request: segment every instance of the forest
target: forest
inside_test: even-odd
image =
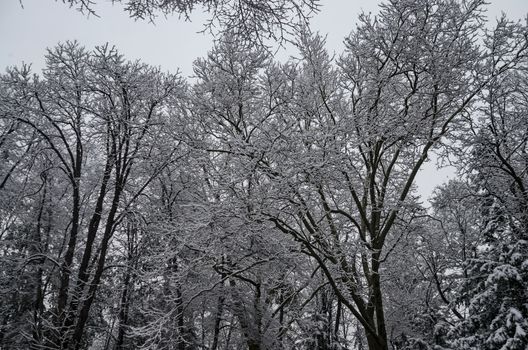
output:
[[[528,341],[528,22],[487,18],[485,0],[384,0],[376,14],[361,14],[345,43],[345,50],[335,55],[327,51],[324,36],[309,29],[309,17],[325,8],[317,0],[117,0],[132,18],[149,21],[163,15],[192,19],[199,8],[211,16],[205,25],[215,33],[214,45],[205,57],[195,59],[193,79],[136,61],[130,61],[109,44],[89,48],[76,41],[60,42],[45,53],[45,69],[35,72],[28,63],[6,68],[0,77],[0,349],[123,350],[527,350]],[[422,198],[415,183],[421,169],[435,159],[456,168],[456,177],[437,187],[429,200]],[[290,60],[276,59],[268,41],[294,47]],[[65,4],[90,13],[94,0],[63,0]]]

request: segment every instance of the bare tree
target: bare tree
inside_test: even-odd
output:
[[[44,343],[61,348],[81,348],[86,323],[106,266],[106,260],[113,236],[128,210],[164,167],[175,159],[177,143],[172,146],[158,142],[167,119],[166,111],[182,89],[180,79],[138,63],[127,63],[115,50],[104,46],[90,53],[76,43],[65,43],[49,51],[43,80],[30,80],[21,75],[12,82],[14,88],[25,89],[25,104],[11,98],[9,105],[23,113],[8,113],[9,118],[28,127],[39,136],[52,157],[71,194],[68,201],[72,209],[65,230],[64,245],[48,256],[59,264],[57,287],[52,310],[54,327],[50,328]]]
[[[204,25],[204,30],[213,33],[219,33],[231,32],[252,42],[265,43],[269,38],[282,43],[291,38],[299,28],[306,25],[309,19],[319,8],[318,0],[272,0],[268,1],[250,0],[235,1],[231,0],[136,0],[114,0],[111,2],[123,4],[130,17],[137,19],[146,19],[152,21],[160,14],[165,15],[175,14],[187,20],[191,19],[193,11],[204,11],[210,14],[210,18]],[[61,0],[84,13],[95,14],[95,6],[98,1],[90,0]]]
[[[479,208],[481,215],[479,229],[482,241],[465,266],[466,279],[458,290],[458,300],[463,317],[455,323],[447,337],[453,348],[466,349],[472,348],[493,349],[497,348],[512,349],[521,349],[528,346],[528,313],[525,306],[528,278],[523,263],[528,255],[528,173],[526,113],[528,101],[525,91],[528,81],[526,70],[526,60],[521,66],[503,75],[483,91],[483,100],[480,116],[469,125],[462,140],[466,150],[461,167],[466,170],[478,191]],[[498,22],[502,31],[512,25],[503,18]]]
[[[423,1],[418,2],[394,1],[382,5],[379,17],[360,16],[361,24],[347,40],[347,52],[340,58],[338,70],[325,51],[322,38],[305,33],[299,44],[302,56],[299,64],[290,70],[284,69],[282,105],[272,117],[259,124],[261,139],[257,136],[240,144],[240,153],[258,163],[256,169],[270,180],[261,184],[267,201],[264,211],[277,228],[299,241],[307,254],[317,261],[342,304],[357,318],[365,331],[369,349],[388,349],[383,290],[383,265],[392,249],[387,244],[397,233],[396,227],[412,219],[417,213],[410,196],[416,176],[429,155],[472,108],[479,93],[499,76],[519,63],[525,55],[528,44],[523,26],[514,24],[487,34],[484,29],[482,0],[460,4],[446,1]],[[475,39],[500,36],[493,46],[478,46]],[[278,92],[281,81],[274,82]]]

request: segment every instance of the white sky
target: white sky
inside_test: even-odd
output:
[[[176,16],[158,19],[155,25],[144,21],[135,21],[129,18],[119,5],[113,6],[109,0],[98,0],[96,11],[100,17],[87,17],[59,1],[49,0],[22,0],[24,8],[20,6],[19,0],[0,0],[0,72],[10,65],[18,65],[23,62],[32,64],[36,72],[43,68],[45,49],[53,46],[60,41],[77,40],[88,48],[108,42],[116,47],[128,59],[140,59],[144,62],[172,72],[179,70],[186,76],[192,75],[192,62],[198,57],[204,56],[211,45],[211,35],[199,33],[207,16],[199,13],[192,13],[192,22],[186,22]],[[312,28],[328,35],[327,46],[330,51],[340,52],[343,46],[342,41],[355,26],[358,14],[363,11],[377,13],[377,1],[370,0],[321,0],[321,12],[313,18]],[[528,0],[490,0],[488,16],[495,19],[503,11],[511,18],[518,19],[528,15]],[[454,173],[450,169],[436,170],[435,165],[429,163],[418,179],[418,186],[423,196],[427,198],[435,186],[443,182]]]

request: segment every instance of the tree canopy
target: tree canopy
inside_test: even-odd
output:
[[[361,15],[357,27],[345,40],[346,48],[338,57],[328,54],[324,38],[303,25],[296,28],[294,39],[298,54],[281,64],[263,47],[241,35],[258,29],[235,21],[236,31],[228,25],[207,55],[195,61],[192,82],[137,61],[129,61],[109,44],[89,49],[76,42],[62,42],[47,51],[44,71],[33,74],[29,65],[8,68],[0,77],[0,345],[4,349],[237,349],[260,350],[290,349],[429,350],[524,350],[528,345],[528,158],[527,99],[528,27],[502,17],[492,30],[484,19],[485,1],[392,0],[382,4],[378,16]],[[414,185],[425,163],[436,153],[450,156],[459,176],[438,187],[427,208]],[[194,9],[195,2],[152,2],[131,0],[127,5],[134,16],[153,15],[131,5],[186,15]],[[267,2],[237,2],[285,19],[272,6],[289,12],[314,3]],[[232,2],[199,2],[219,11]],[[92,2],[71,1],[87,10]]]

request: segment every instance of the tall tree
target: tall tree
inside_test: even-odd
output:
[[[528,106],[525,91],[527,80],[525,61],[520,68],[509,72],[498,79],[483,92],[483,102],[481,118],[473,123],[465,141],[471,151],[464,159],[479,190],[480,205],[482,218],[481,231],[483,242],[477,248],[477,255],[467,263],[468,279],[462,287],[460,296],[461,306],[465,316],[451,331],[453,349],[524,349],[528,344],[528,328],[527,287],[526,259],[528,252],[528,212],[527,145],[526,112]],[[499,23],[501,30],[505,31],[513,25],[503,18]],[[495,40],[502,40],[499,35]]]
[[[503,40],[490,47],[478,47],[475,38],[485,38],[482,1],[462,3],[423,0],[419,2],[392,1],[382,5],[380,14],[376,19],[366,15],[360,16],[361,26],[346,40],[347,50],[340,59],[338,70],[324,49],[324,40],[305,32],[300,41],[301,61],[289,71],[284,69],[282,104],[274,115],[257,126],[262,137],[258,143],[250,141],[243,154],[257,163],[257,170],[269,180],[261,182],[266,201],[264,212],[277,228],[299,241],[308,255],[317,261],[342,304],[358,319],[364,329],[370,349],[388,349],[382,281],[384,270],[382,265],[390,251],[385,244],[396,232],[396,225],[414,215],[415,209],[409,197],[417,174],[431,152],[472,107],[478,94],[501,74],[516,65],[526,53],[527,44],[522,26],[512,26],[505,30],[500,27],[490,35],[499,35]],[[281,84],[279,79],[274,87],[279,92]],[[491,62],[492,70],[481,62]]]
[[[170,143],[162,127],[169,121],[167,114],[183,86],[176,76],[162,74],[157,70],[139,63],[126,62],[115,50],[105,46],[89,52],[77,44],[68,42],[49,51],[42,80],[37,78],[30,79],[21,74],[11,80],[11,88],[23,91],[25,97],[22,101],[14,99],[7,101],[12,108],[5,117],[27,127],[39,137],[52,158],[52,162],[62,173],[56,173],[65,183],[69,195],[65,202],[71,209],[64,224],[64,244],[45,256],[59,264],[60,268],[54,272],[56,277],[50,312],[54,316],[46,321],[55,324],[49,328],[42,345],[64,348],[80,348],[91,307],[102,279],[113,235],[130,207],[165,167],[176,159],[177,143]]]

